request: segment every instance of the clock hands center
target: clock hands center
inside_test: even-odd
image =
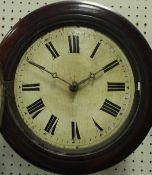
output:
[[[77,83],[76,81],[73,81],[71,85],[70,84],[70,89],[73,93],[74,92],[78,91],[80,85],[84,83],[90,79],[96,80],[95,79],[97,74],[102,73],[101,75],[105,74],[104,73],[104,68],[103,68],[99,70],[94,73],[92,73],[90,72],[89,76],[86,78]]]
[[[60,80],[65,83],[69,85],[69,87],[70,91],[74,92],[78,91],[80,85],[81,85],[91,79],[95,80],[96,79],[96,75],[100,73],[101,76],[99,77],[101,77],[108,71],[119,64],[117,60],[115,60],[107,65],[105,66],[93,73],[91,71],[88,77],[78,82],[74,81],[73,80],[72,84],[67,81],[64,79],[58,76],[57,72],[51,72],[44,67],[28,59],[27,58],[27,62],[36,67],[50,74],[51,74],[52,77]]]
[[[44,67],[28,59],[27,58],[27,62],[36,67],[39,68],[39,69],[44,71],[48,73],[54,78],[58,79],[67,84],[70,86],[71,86],[71,83],[70,83],[62,78],[58,76],[57,72],[53,72],[55,73],[51,72]]]

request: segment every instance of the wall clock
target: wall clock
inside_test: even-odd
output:
[[[152,121],[151,117],[152,113],[151,108],[152,97],[151,86],[151,50],[148,44],[143,37],[134,26],[121,16],[102,6],[91,3],[70,1],[57,3],[41,8],[28,15],[15,25],[3,40],[0,46],[0,56],[3,67],[3,82],[5,97],[4,109],[1,127],[2,134],[15,151],[27,160],[36,165],[47,170],[64,174],[84,174],[98,171],[113,165],[128,156],[142,141],[150,129]]]

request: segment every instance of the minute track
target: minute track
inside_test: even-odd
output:
[[[115,132],[119,127],[127,118],[127,110],[132,105],[133,82],[132,73],[126,58],[122,53],[119,54],[119,49],[111,40],[107,39],[103,35],[98,33],[93,30],[84,28],[76,28],[81,31],[78,33],[74,33],[71,31],[75,31],[75,27],[69,27],[53,31],[40,38],[26,53],[18,67],[16,82],[18,88],[16,91],[18,103],[24,119],[33,132],[46,142],[62,150],[66,149],[69,150],[81,151],[82,148],[90,148],[109,139],[109,132]],[[74,36],[72,35],[79,36],[79,43],[81,47],[80,53],[70,53],[69,49],[68,36]],[[56,48],[57,52],[61,54],[60,59],[50,59],[50,54],[44,45],[47,42],[51,41]],[[45,106],[34,112],[29,114],[26,107],[32,105],[34,101],[38,100],[40,97],[45,105]],[[32,84],[33,80],[35,84],[40,83],[40,91],[32,91],[27,92],[22,90],[22,85]],[[108,87],[110,89],[118,85],[118,83],[125,83],[125,93],[122,91],[108,91]],[[92,60],[90,57],[90,53],[98,43],[98,48]],[[128,95],[128,99],[123,98],[126,92]],[[79,78],[84,80],[79,81],[83,84],[78,85]],[[99,35],[102,41],[99,47]],[[36,112],[36,118],[32,118]],[[91,44],[95,42],[95,46]],[[39,55],[36,53],[44,53]],[[128,85],[130,88],[126,89]],[[90,34],[91,31],[94,35]],[[102,49],[101,53],[99,49]],[[120,59],[120,55],[121,54],[121,62]],[[109,131],[108,128],[112,128]]]

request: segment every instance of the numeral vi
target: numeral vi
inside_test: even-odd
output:
[[[72,130],[72,139],[74,144],[75,140],[80,139],[81,139],[78,127],[77,122],[73,122],[72,120],[71,124]]]

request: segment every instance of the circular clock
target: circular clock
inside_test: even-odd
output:
[[[43,7],[26,16],[14,26],[4,39],[0,47],[0,55],[4,68],[5,103],[2,124],[2,133],[8,142],[15,150],[18,153],[27,160],[36,165],[47,170],[64,174],[78,174],[95,172],[106,168],[120,161],[130,154],[142,141],[150,129],[152,121],[151,118],[152,113],[151,108],[152,99],[151,84],[152,80],[151,71],[151,49],[143,37],[135,27],[124,18],[108,9],[99,5],[90,3],[69,1],[57,3]]]

